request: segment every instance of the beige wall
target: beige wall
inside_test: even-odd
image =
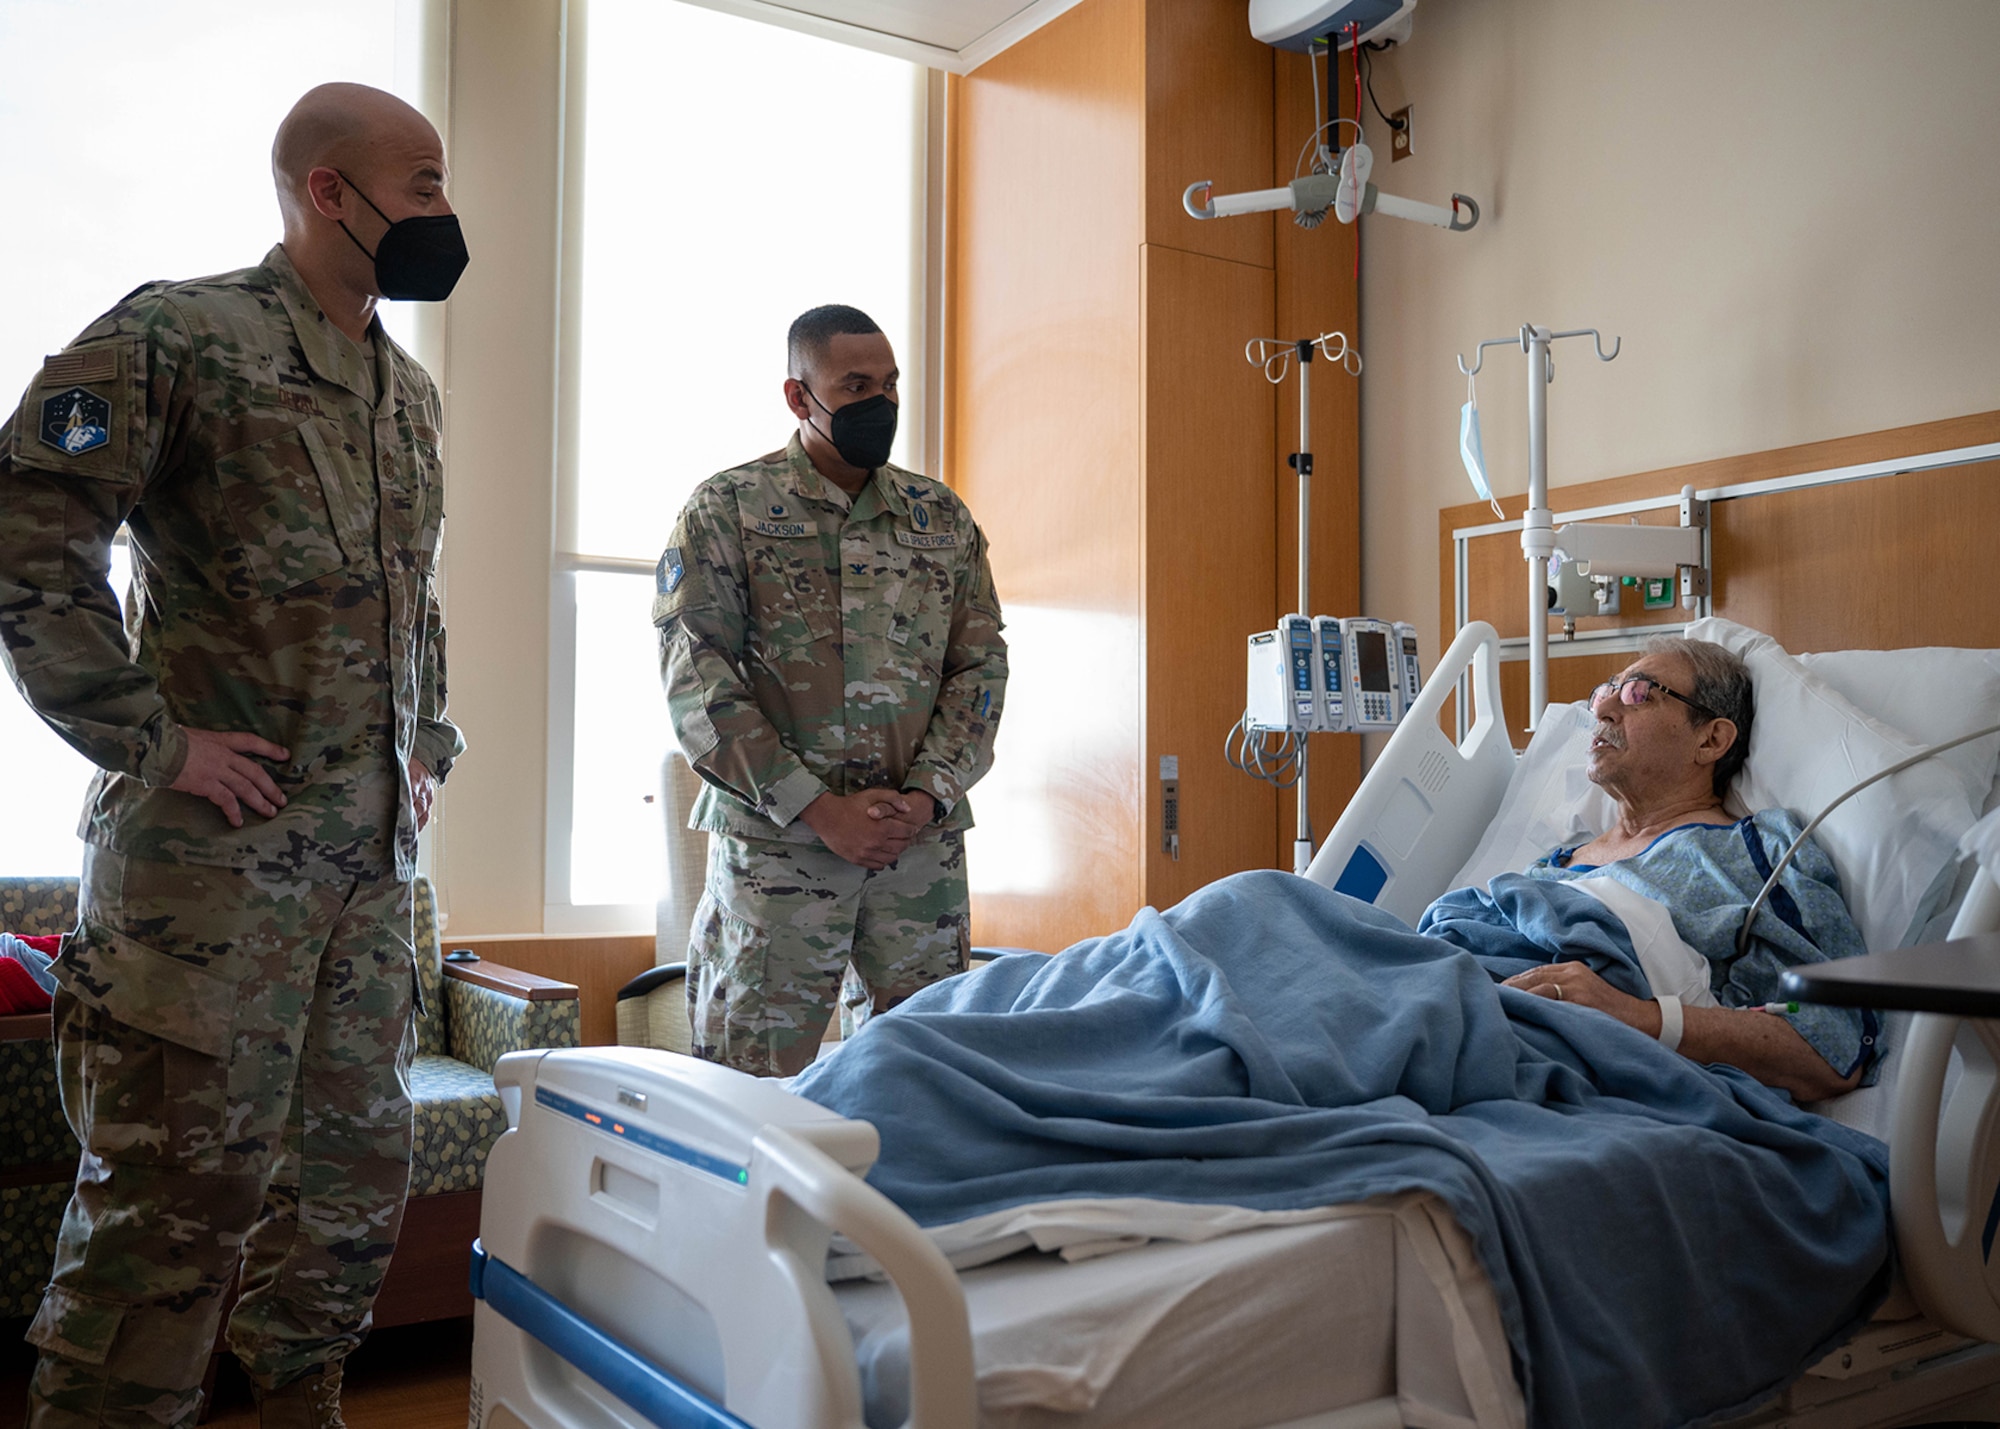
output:
[[[451,85],[447,139],[454,203],[464,220],[472,261],[449,306],[441,383],[447,391],[447,513],[444,554],[450,713],[465,731],[469,750],[443,790],[432,867],[452,935],[542,932],[551,551],[553,546],[562,48],[560,0],[482,0],[452,6]]]
[[[1622,335],[1623,355],[1604,366],[1574,342],[1559,345],[1549,411],[1552,486],[2000,407],[2000,167],[1999,3],[1941,0],[1883,6],[1852,1],[1424,0],[1410,45],[1377,65],[1375,90],[1385,110],[1413,103],[1415,157],[1390,165],[1386,128],[1368,114],[1380,188],[1431,203],[1465,191],[1485,209],[1477,230],[1460,236],[1378,217],[1364,220],[1362,470],[1364,604],[1369,613],[1418,622],[1428,663],[1438,655],[1437,509],[1473,499],[1457,455],[1458,410],[1466,395],[1452,355],[1531,322]],[[1488,469],[1502,495],[1526,490],[1525,367],[1519,349],[1491,348],[1479,382]]]

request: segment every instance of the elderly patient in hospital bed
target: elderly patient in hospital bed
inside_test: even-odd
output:
[[[1367,1199],[1424,1189],[1440,1197],[1470,1236],[1496,1292],[1532,1423],[1675,1423],[1756,1403],[1865,1318],[1888,1290],[1887,1148],[1799,1107],[1871,1080],[1879,1047],[1872,1013],[1823,1007],[1768,1010],[1784,967],[1863,952],[1830,861],[1808,842],[1736,951],[1742,917],[1800,825],[1783,809],[1735,820],[1722,807],[1752,724],[1749,677],[1734,654],[1704,642],[1661,641],[1594,695],[1589,777],[1616,801],[1616,825],[1521,872],[1440,897],[1414,930],[1384,912],[1289,874],[1243,873],[1053,958],[1018,954],[923,992],[795,1080],[795,1092],[878,1127],[883,1152],[869,1178],[965,1265],[1064,1236],[1023,1231],[1023,1210],[1086,1206],[1097,1237],[1198,1239],[1251,1224],[1308,1220]]]
[[[1722,802],[1747,750],[1753,714],[1749,675],[1736,655],[1711,642],[1665,639],[1593,694],[1589,778],[1609,793],[1620,812],[1617,825],[1577,848],[1555,850],[1524,874],[1604,896],[1608,906],[1665,934],[1666,951],[1651,941],[1637,952],[1650,988],[1614,985],[1582,958],[1540,960],[1507,978],[1504,984],[1599,1010],[1673,1045],[1698,1063],[1728,1063],[1803,1100],[1823,1100],[1856,1087],[1872,1061],[1873,1019],[1858,1009],[1807,1006],[1781,1016],[1765,1013],[1785,966],[1863,953],[1862,938],[1841,901],[1833,864],[1808,841],[1749,947],[1739,959],[1735,945],[1745,909],[1800,829],[1790,813],[1767,809],[1742,822],[1725,813]],[[1423,929],[1448,937],[1457,920],[1506,918],[1509,880],[1497,879],[1488,891],[1460,890],[1438,900],[1423,920]],[[1662,997],[1689,1000],[1678,1019]]]

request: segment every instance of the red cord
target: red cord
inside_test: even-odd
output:
[[[1357,137],[1360,132],[1358,125],[1361,118],[1362,88],[1362,78],[1360,64],[1360,44],[1358,22],[1351,21],[1348,25],[1351,62],[1354,78],[1356,98],[1355,118],[1357,125]]]

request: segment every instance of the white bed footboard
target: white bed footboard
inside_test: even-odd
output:
[[[1935,1323],[1969,1337],[2000,1343],[2000,1276],[1992,1263],[1996,1234],[2000,1232],[2000,1023],[1923,1012],[1912,1018],[1896,1073],[1890,1191],[1903,1272],[1921,1309]],[[1968,892],[1950,934],[1955,937],[2000,930],[2000,887],[1982,870]],[[1948,1076],[1954,1047],[1962,1067],[1954,1085]]]
[[[906,1303],[911,1331],[911,1425],[918,1429],[973,1429],[976,1413],[972,1352],[962,1291],[948,1262],[913,1222],[861,1179],[880,1149],[876,1132],[745,1074],[664,1051],[594,1048],[513,1054],[500,1060],[494,1076],[511,1123],[490,1154],[473,1275],[475,1314],[471,1425],[473,1429],[672,1425],[859,1429],[864,1420],[853,1343],[823,1273],[831,1234],[845,1235],[882,1265]]]
[[[1516,762],[1501,708],[1498,635],[1489,624],[1474,621],[1459,632],[1309,868],[1308,878],[1376,905],[1413,924],[1471,855],[1500,805]],[[1476,715],[1464,740],[1456,745],[1438,727],[1439,710],[1469,662]]]

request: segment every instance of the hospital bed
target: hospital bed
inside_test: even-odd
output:
[[[1435,1199],[1416,1193],[1341,1209],[1332,1219],[1251,1229],[1203,1243],[1155,1242],[1116,1253],[1083,1222],[1039,1225],[1024,1211],[1022,1240],[1046,1247],[965,1271],[862,1179],[877,1152],[875,1132],[766,1083],[668,1052],[583,1049],[505,1058],[495,1074],[512,1128],[492,1151],[476,1271],[473,1427],[661,1424],[1004,1426],[1185,1425],[1349,1429],[1378,1425],[1518,1425],[1525,1419],[1495,1298],[1465,1236]],[[1825,1110],[1892,1143],[1898,1242],[1906,1275],[1874,1323],[1744,1423],[1889,1424],[2000,1411],[2000,1286],[1985,1264],[2000,1206],[1993,1032],[1922,1014],[1903,1027],[1881,1083]],[[1446,887],[1553,845],[1578,794],[1574,710],[1552,705],[1524,756],[1514,755],[1499,717],[1498,640],[1475,623],[1452,645],[1314,864],[1312,878],[1356,888],[1407,918]],[[1914,745],[1887,717],[1965,728],[1976,710],[2000,708],[2000,652],[1900,652],[1808,667],[1753,633],[1705,621],[1752,662],[1762,713],[1744,782],[1797,808],[1824,779]],[[2000,927],[2000,890],[1953,858],[1955,838],[1996,800],[1997,739],[1898,777],[1825,832],[1872,947]],[[825,1272],[830,1246],[874,1257],[885,1279],[830,1286]],[[1437,715],[1465,673],[1477,716],[1456,744],[1440,731]],[[1886,689],[1898,707],[1866,715],[1848,697]]]

